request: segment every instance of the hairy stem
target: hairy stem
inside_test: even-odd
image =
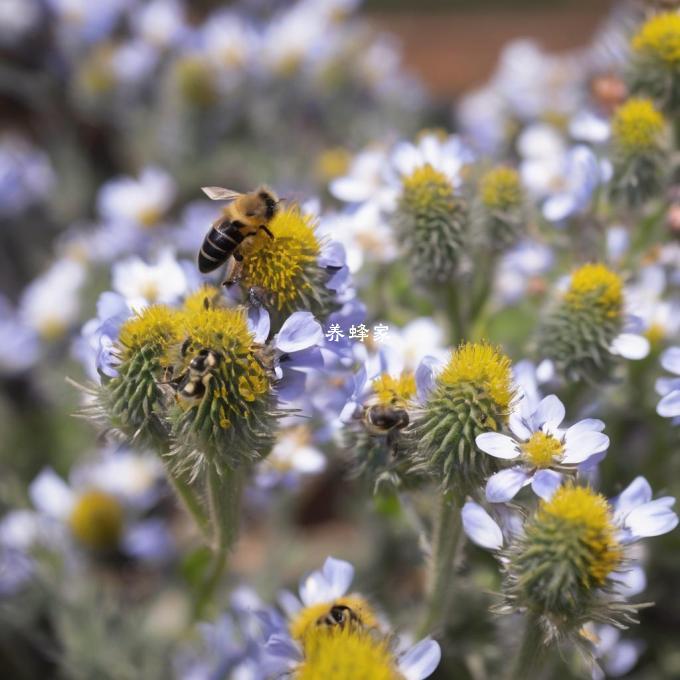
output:
[[[198,527],[205,538],[209,538],[209,521],[206,511],[197,494],[195,489],[181,473],[167,466],[166,470],[168,478],[171,483],[173,488],[185,509],[189,512]]]
[[[511,668],[508,680],[524,680],[528,678],[538,680],[546,659],[547,648],[545,644],[543,632],[538,616],[533,613],[528,613],[521,644]]]
[[[435,523],[430,563],[428,603],[426,613],[419,631],[421,636],[429,634],[436,628],[445,625],[450,607],[455,582],[454,573],[456,559],[459,549],[462,544],[462,527],[461,508],[453,499],[451,494],[443,494]]]

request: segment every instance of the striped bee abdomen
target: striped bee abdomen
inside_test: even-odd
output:
[[[198,256],[198,268],[201,273],[207,273],[212,271],[225,262],[234,252],[238,246],[245,238],[240,231],[241,223],[226,220],[212,227],[205,238]]]

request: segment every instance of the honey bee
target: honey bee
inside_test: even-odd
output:
[[[164,384],[169,384],[173,386],[178,394],[183,397],[201,399],[204,395],[211,376],[210,371],[219,365],[221,358],[220,354],[210,349],[202,348],[198,353],[190,362],[187,370],[181,375],[174,379],[164,381]],[[184,354],[186,344],[182,348]]]
[[[333,604],[328,611],[317,619],[316,624],[318,626],[338,627],[342,629],[348,626],[356,627],[363,626],[363,622],[358,612],[346,605],[342,604]]]
[[[203,187],[202,191],[212,200],[223,200],[230,201],[221,217],[213,223],[204,240],[198,256],[198,267],[200,272],[205,273],[211,272],[229,260],[229,269],[223,285],[230,285],[238,280],[241,266],[244,256],[243,251],[248,242],[262,230],[272,239],[275,237],[267,225],[276,214],[280,200],[276,194],[264,184],[253,191],[245,194],[219,187]]]
[[[366,429],[371,435],[378,436],[386,436],[386,442],[389,449],[396,454],[397,440],[400,431],[409,425],[410,420],[408,412],[405,408],[395,404],[384,404],[379,403],[365,406],[359,416],[361,418]]]

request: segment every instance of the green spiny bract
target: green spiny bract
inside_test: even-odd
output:
[[[515,169],[503,165],[490,170],[481,178],[479,186],[479,194],[475,211],[484,228],[488,245],[495,250],[503,250],[515,244],[521,236],[524,229],[526,218],[523,192],[519,175]]]
[[[539,329],[537,345],[542,357],[553,360],[559,373],[569,380],[584,380],[589,382],[610,379],[619,358],[611,352],[611,344],[621,331],[622,321],[620,317],[608,317],[595,305],[597,294],[585,297],[583,306],[573,307],[563,303],[557,305],[549,315]]]
[[[408,434],[414,448],[414,467],[416,472],[426,471],[441,483],[443,487],[452,491],[461,503],[466,495],[477,492],[482,484],[497,468],[493,458],[477,449],[475,439],[481,433],[501,430],[507,416],[505,409],[497,404],[482,387],[471,383],[461,383],[454,385],[438,385],[423,408],[416,415]]]
[[[463,199],[457,196],[451,183],[446,176],[429,165],[424,165],[404,180],[401,194],[393,221],[395,229],[404,246],[405,254],[414,277],[420,282],[426,284],[451,281],[455,277],[468,223],[468,209]]]

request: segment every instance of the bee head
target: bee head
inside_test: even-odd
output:
[[[247,222],[254,222],[265,223],[272,219],[278,208],[278,198],[274,192],[266,187],[261,187],[252,193],[246,194],[239,199],[236,206],[240,214],[244,217]]]

